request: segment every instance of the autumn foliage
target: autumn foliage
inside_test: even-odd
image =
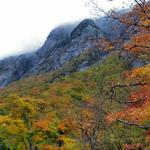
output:
[[[132,34],[130,38],[124,41],[122,46],[120,44],[121,49],[117,49],[114,44],[106,39],[97,40],[97,48],[110,51],[110,54],[103,61],[88,69],[77,73],[72,73],[65,77],[60,77],[50,83],[50,81],[58,72],[43,74],[25,78],[12,84],[5,88],[0,90],[0,149],[5,150],[83,150],[108,149],[119,150],[138,150],[136,149],[146,150],[150,149],[150,64],[149,66],[150,61],[149,57],[150,51],[149,17],[148,19],[150,9],[149,5],[144,5],[144,10],[147,10],[146,15],[139,7],[135,6],[132,11],[119,17],[120,21],[131,27],[135,26],[133,18],[138,16],[138,21],[136,25],[136,33]],[[134,66],[132,62],[139,61],[140,65]],[[118,17],[113,11],[112,17]],[[111,51],[115,49],[112,53]]]

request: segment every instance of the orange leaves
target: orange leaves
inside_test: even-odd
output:
[[[43,150],[52,150],[50,145],[44,145]]]
[[[149,143],[150,143],[150,130],[146,131],[146,137],[147,135],[146,142]]]
[[[141,106],[143,107],[131,107],[125,108],[125,109],[121,111],[116,113],[112,113],[107,116],[106,119],[107,123],[109,124],[119,119],[123,119],[127,120],[131,122],[139,123],[143,123],[145,119],[146,120],[150,120],[150,102],[145,102],[147,103],[143,103],[145,104]]]
[[[134,42],[138,44],[140,43],[144,43],[142,44],[146,45],[150,44],[149,41],[150,43],[150,37],[149,33],[142,33],[144,34],[139,34],[133,38]]]
[[[146,85],[140,86],[139,86],[137,90],[132,92],[130,95],[130,99],[133,101],[135,101],[139,100],[143,101],[143,106],[141,103],[141,107],[149,104],[147,103],[150,103],[150,65],[149,65],[135,69],[134,70],[130,72],[130,74],[128,78],[129,81],[135,81],[137,83],[147,83]]]
[[[56,147],[54,147],[50,145],[45,145],[43,148],[43,150],[66,150],[64,148]]]
[[[134,10],[133,11],[133,12],[129,12],[132,14],[133,13],[133,17],[131,18],[135,18],[136,15],[139,18],[135,20],[138,20],[138,23],[135,23],[138,28],[138,30],[139,32],[132,37],[128,43],[125,43],[124,48],[134,53],[135,54],[141,54],[141,55],[146,52],[147,53],[149,53],[150,47],[150,33],[149,35],[150,27],[150,15],[149,11],[150,9],[150,5],[148,4],[144,5],[141,5],[141,7],[136,6]],[[126,20],[130,20],[130,17],[126,17]]]
[[[109,42],[106,38],[102,38],[99,40],[98,41],[96,46],[101,49],[105,51],[106,50],[110,50],[114,48],[113,44],[111,43],[113,42]]]
[[[107,124],[110,124],[114,122],[119,119],[125,118],[126,114],[125,112],[121,113],[123,112],[118,112],[114,113],[110,113],[106,116],[106,120],[105,118]]]
[[[133,80],[137,82],[143,83],[144,82],[150,82],[150,65],[146,65],[146,66],[138,68],[135,69],[131,71],[128,77],[128,80],[131,80],[129,81]]]
[[[40,93],[40,89],[36,87],[33,87],[31,91],[32,95],[36,96],[37,95]]]
[[[144,85],[146,86],[141,87],[140,86],[138,90],[131,93],[129,99],[133,101],[134,102],[140,101],[144,103],[144,102],[149,100],[150,98],[150,86],[148,85]]]
[[[124,121],[125,123],[141,125],[146,125],[150,119],[150,65],[148,65],[146,66],[134,69],[133,70],[129,72],[125,72],[124,75],[128,80],[128,82],[127,84],[131,90],[131,92],[128,98],[129,103],[126,104],[123,109],[118,112],[111,113],[107,115],[106,120],[107,123],[110,124],[115,121],[118,120]],[[144,145],[139,143],[135,143],[137,144],[125,144],[124,147],[125,150],[130,150],[143,149]],[[150,132],[149,130],[145,133],[146,137],[145,142],[148,143],[150,142]],[[134,84],[134,83],[139,85],[132,87],[130,87],[130,85]],[[143,85],[141,84],[143,83],[148,83],[144,85]]]
[[[150,30],[150,25],[149,27],[150,23],[150,18],[149,20],[150,14],[150,4],[145,4],[147,5],[143,6],[143,9],[146,11],[139,14],[140,18],[140,24],[144,25],[146,27],[148,28],[141,28],[144,30]]]
[[[68,122],[70,121],[66,119],[61,122],[60,123],[58,126],[58,130],[59,130],[63,133],[65,133],[70,130],[71,130],[72,126],[70,122]]]
[[[137,83],[139,84],[136,88],[135,90],[130,93],[129,100],[132,102],[125,106],[124,109],[116,113],[112,113],[110,114],[106,117],[106,121],[109,123],[113,122],[118,119],[124,119],[133,122],[138,123],[142,123],[147,120],[150,120],[150,70],[150,65],[146,65],[148,66],[137,68],[131,71],[132,72],[125,73],[128,78],[128,82]],[[141,85],[140,84],[141,83],[149,83],[149,84]]]
[[[47,119],[42,119],[44,120],[40,120],[34,123],[33,126],[35,128],[39,129],[43,131],[49,131],[49,120]]]
[[[148,52],[150,48],[150,34],[148,33],[139,33],[141,34],[137,34],[132,37],[130,42],[124,44],[126,45],[124,45],[125,49],[126,49],[134,53],[137,53]]]
[[[144,147],[144,145],[140,143],[135,143],[137,144],[125,144],[124,146],[124,150],[132,150],[143,149]]]
[[[138,68],[135,69],[131,71],[128,78],[130,79],[128,80],[137,80],[142,79],[139,81],[143,81],[142,80],[146,82],[150,81],[150,65],[146,65],[146,66]]]
[[[84,123],[83,126],[86,126],[84,128],[90,129],[92,127],[92,123],[94,118],[94,113],[91,111],[87,109],[83,109],[85,110],[82,110],[81,115],[84,117],[82,118]]]
[[[87,138],[87,136],[89,136],[92,132],[95,124],[94,120],[95,121],[96,114],[91,110],[87,108],[82,108],[80,111],[79,109],[73,117],[72,115],[72,121],[73,129],[77,130],[76,131],[77,136]]]
[[[48,145],[44,145],[43,150],[66,150],[63,148],[57,147],[53,147],[53,146],[46,144]]]

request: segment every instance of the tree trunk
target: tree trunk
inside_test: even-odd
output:
[[[32,147],[32,143],[33,142],[29,141],[29,150],[33,150]]]
[[[92,143],[90,144],[91,150],[96,150],[96,145]]]
[[[91,138],[90,143],[91,150],[96,150],[96,145],[95,138],[93,141]]]

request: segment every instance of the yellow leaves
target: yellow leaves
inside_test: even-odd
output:
[[[24,122],[23,121],[19,119],[15,119],[10,116],[4,116],[0,115],[0,140],[1,138],[3,142],[7,145],[9,145],[9,149],[10,149],[16,146],[18,150],[19,149],[18,147],[20,146],[22,147],[23,145],[23,148],[19,148],[22,149],[23,150],[25,146],[24,143],[25,145],[24,140],[24,138],[26,134],[28,129],[24,126]]]
[[[15,95],[10,95],[9,97],[8,106],[12,113],[13,117],[22,117],[24,115],[28,115],[28,117],[33,117],[35,116],[37,111],[36,112],[36,107],[33,102],[35,100],[28,98],[21,98],[18,96],[14,94]]]
[[[68,150],[73,149],[77,149],[75,150],[79,149],[75,146],[78,146],[76,145],[76,141],[71,138],[64,136],[60,136],[57,140],[58,144],[59,142],[62,143],[63,143],[63,148],[61,150],[65,149],[64,150],[66,149]]]
[[[9,123],[11,120],[12,119],[8,116],[6,116],[0,115],[0,124],[6,123],[7,124],[8,123],[9,125]]]
[[[16,119],[16,120],[12,118],[9,116],[1,116],[0,114],[0,130],[3,129],[9,134],[13,134],[16,135],[20,133],[26,132],[26,129],[22,120]]]
[[[73,140],[69,138],[64,136],[60,136],[57,140],[58,141],[62,141],[63,143],[72,144],[73,142]]]
[[[33,101],[33,105],[34,105],[38,114],[40,114],[46,110],[49,105],[48,101],[40,99],[34,99]]]
[[[33,137],[33,141],[38,142],[36,143],[41,142],[42,142],[44,138],[44,134],[41,132],[36,133]]]

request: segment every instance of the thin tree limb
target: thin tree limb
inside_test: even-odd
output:
[[[129,126],[133,126],[143,129],[150,129],[150,125],[142,125],[132,122],[127,121],[120,119],[117,120],[117,121],[127,125]]]

